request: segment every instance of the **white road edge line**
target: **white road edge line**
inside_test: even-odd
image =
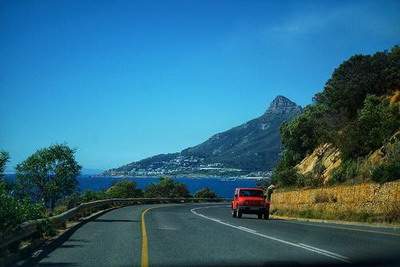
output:
[[[303,243],[299,243],[299,245],[301,245],[305,247],[309,247],[308,248],[324,252],[325,253],[331,254],[335,256],[340,257],[344,259],[347,259],[348,261],[348,257],[343,256],[339,254],[335,253],[325,250],[311,246]]]
[[[205,219],[213,221],[224,225],[233,228],[259,236],[268,239],[299,248],[332,258],[347,263],[351,263],[348,259],[347,257],[328,251],[300,243],[295,243],[270,236],[260,233],[255,230],[247,228],[242,226],[238,226],[227,223],[215,218],[209,217],[200,213],[196,212],[196,210],[208,208],[212,207],[213,206],[209,206],[205,207],[193,208],[190,211],[194,214]]]

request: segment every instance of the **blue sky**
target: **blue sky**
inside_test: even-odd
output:
[[[262,114],[276,95],[284,95],[301,105],[309,104],[314,94],[322,89],[325,82],[337,65],[353,54],[365,54],[387,49],[400,42],[400,1],[169,1],[62,1],[0,1],[0,148],[10,152],[12,168],[37,149],[56,143],[65,143],[77,149],[77,159],[86,168],[105,168],[115,167],[159,153],[175,152],[204,141],[213,134],[230,128]]]

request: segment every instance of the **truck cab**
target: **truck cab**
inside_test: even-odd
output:
[[[270,203],[267,201],[263,190],[259,188],[236,188],[234,193],[234,197],[231,203],[232,212],[232,216],[236,218],[241,218],[243,214],[256,214],[259,219],[269,219],[269,211]]]

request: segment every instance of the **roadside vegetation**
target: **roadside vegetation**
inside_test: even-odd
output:
[[[144,193],[144,197],[149,198],[166,197],[164,198],[183,197],[181,198],[187,197],[191,197],[190,193],[186,186],[184,184],[177,182],[172,179],[168,177],[161,177],[159,183],[155,184],[155,183],[150,184],[145,190]]]
[[[314,151],[319,146],[325,144],[331,144],[340,151],[341,164],[328,179],[330,184],[371,181],[382,183],[400,179],[400,133],[400,46],[395,46],[390,51],[380,52],[373,55],[356,55],[343,62],[333,73],[331,77],[326,83],[323,91],[315,95],[313,103],[305,108],[301,114],[281,126],[281,135],[283,147],[282,156],[273,173],[272,182],[281,187],[317,187],[327,183],[321,177],[325,167],[321,165],[315,166],[312,172],[300,174],[295,166]],[[380,159],[371,164],[370,157],[380,153]]]
[[[123,179],[115,182],[108,189],[100,191],[87,190],[79,193],[77,177],[80,173],[81,167],[75,159],[75,151],[66,145],[57,144],[37,151],[16,166],[16,182],[7,181],[4,176],[5,167],[10,158],[8,153],[0,150],[0,235],[10,231],[23,222],[51,216],[64,212],[82,203],[113,198],[157,198],[161,197],[170,198],[188,198],[192,197],[186,186],[168,177],[162,177],[158,183],[152,183],[143,190],[138,188],[135,182],[127,179]],[[217,198],[217,194],[208,188],[204,188],[196,193],[194,197],[205,198]],[[45,235],[53,232],[50,226],[44,222],[42,231]]]
[[[196,198],[204,198],[213,199],[218,198],[217,194],[207,187],[208,188],[204,188],[196,192],[194,196]]]

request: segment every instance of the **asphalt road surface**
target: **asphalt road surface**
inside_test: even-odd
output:
[[[242,219],[232,218],[228,204],[183,204],[177,205],[165,204],[163,205],[149,205],[125,207],[111,211],[80,227],[61,244],[54,248],[44,252],[36,259],[28,264],[40,266],[191,266],[240,266],[244,265],[259,266],[345,266],[353,264],[360,266],[400,266],[400,229],[383,228],[278,220],[258,220],[256,215],[243,215]]]

